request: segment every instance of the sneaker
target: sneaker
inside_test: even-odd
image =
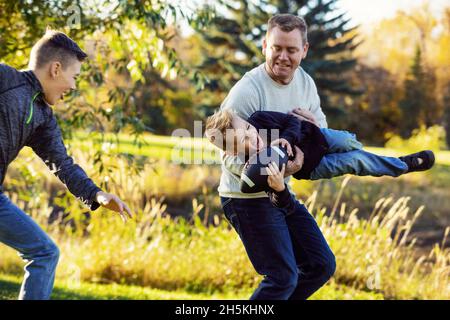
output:
[[[429,169],[433,166],[435,161],[435,157],[433,152],[429,150],[426,150],[416,153],[405,156],[399,157],[399,159],[406,163],[408,166],[408,171],[404,173],[406,173],[418,171],[424,171]]]

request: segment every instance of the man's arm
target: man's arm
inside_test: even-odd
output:
[[[315,86],[314,87],[315,91],[315,95],[311,107],[310,111],[316,122],[320,128],[327,128],[328,126],[326,119],[326,117],[322,110],[321,105],[320,98],[317,92],[317,90]]]
[[[74,163],[73,159],[68,154],[62,138],[61,132],[54,116],[51,113],[49,119],[46,125],[39,128],[27,143],[57,177],[66,185],[70,192],[93,211],[101,205],[109,209],[119,212],[122,218],[126,221],[125,211],[130,219],[132,216],[130,209],[116,196],[103,192],[87,175],[81,167]]]

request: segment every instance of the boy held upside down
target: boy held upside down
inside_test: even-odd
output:
[[[304,160],[302,168],[293,174],[294,178],[311,180],[326,179],[347,174],[362,176],[389,176],[396,177],[409,172],[429,170],[434,164],[434,155],[432,151],[427,150],[397,158],[378,155],[362,150],[363,146],[352,133],[346,131],[321,128],[308,121],[300,120],[294,116],[278,112],[264,111],[254,112],[246,121],[230,110],[219,110],[206,120],[206,136],[208,140],[228,154],[239,156],[246,161],[254,154],[265,148],[267,144],[274,145],[280,145],[286,148],[289,156],[293,156],[295,151],[304,153]],[[279,169],[270,165],[267,170],[270,178],[270,170]]]

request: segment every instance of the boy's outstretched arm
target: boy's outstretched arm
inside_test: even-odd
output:
[[[93,211],[97,209],[100,205],[113,211],[118,212],[123,220],[126,221],[127,217],[132,217],[131,211],[125,203],[116,196],[103,191],[90,179],[82,168],[76,164],[68,154],[62,138],[61,132],[54,116],[50,113],[46,124],[38,128],[33,136],[27,141],[27,145],[31,147],[34,151],[44,162],[55,175],[66,185],[70,192]]]

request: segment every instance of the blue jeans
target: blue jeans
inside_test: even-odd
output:
[[[329,151],[322,159],[318,166],[311,173],[311,180],[324,179],[330,178],[347,174],[351,174],[361,176],[373,176],[378,177],[383,175],[396,177],[406,172],[408,168],[407,164],[399,159],[394,157],[381,156],[362,150],[363,146],[357,139],[355,135],[346,131],[337,130],[322,128],[321,131],[325,137],[329,145]]]
[[[289,213],[282,209],[274,207],[268,198],[246,199],[229,198],[221,197],[222,208],[227,219],[240,236],[252,265],[259,274],[264,275],[264,278],[250,299],[267,300],[306,299],[326,283],[334,273],[336,267],[335,258],[316,222],[304,206],[297,201],[294,209]]]
[[[59,257],[59,249],[44,231],[32,219],[16,206],[2,193],[0,193],[0,241],[10,247],[14,248],[27,263],[24,269],[25,273],[24,279],[20,290],[19,299],[30,300],[38,300],[49,299],[53,288],[55,272]]]

